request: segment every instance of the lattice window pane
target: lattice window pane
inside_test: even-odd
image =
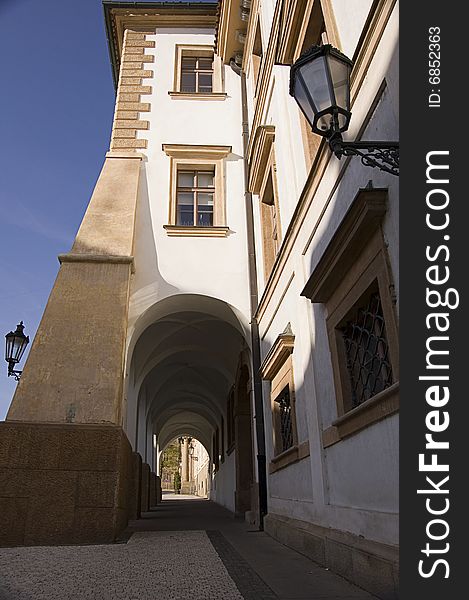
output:
[[[381,300],[378,292],[374,292],[363,305],[357,308],[353,317],[340,328],[344,340],[348,371],[351,384],[352,396],[351,400],[353,408],[359,405],[391,385],[393,380],[392,369],[389,357],[389,351]]]
[[[290,398],[290,391],[288,385],[275,400],[278,405],[278,432],[280,436],[280,440],[279,449],[281,453],[293,446],[292,410]]]

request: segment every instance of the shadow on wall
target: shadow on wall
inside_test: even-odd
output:
[[[155,242],[154,232],[156,228],[153,222],[150,206],[146,168],[146,158],[141,165],[136,222],[136,230],[134,250],[135,262],[135,272],[131,287],[129,326],[130,328],[137,318],[150,306],[156,301],[171,295],[177,294],[180,290],[166,281],[161,275],[158,265],[158,255]]]

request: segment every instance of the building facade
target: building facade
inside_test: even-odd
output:
[[[2,454],[4,543],[19,544],[110,541],[151,502],[150,490],[163,449],[180,435],[197,439],[210,457],[196,468],[197,492],[264,527],[269,534],[384,599],[396,597],[398,533],[398,180],[394,176],[366,166],[357,158],[335,158],[325,140],[313,133],[289,92],[290,65],[312,45],[331,44],[352,59],[351,96],[353,116],[346,139],[398,140],[398,3],[392,0],[221,0],[217,3],[103,2],[117,97],[110,149],[71,252],[60,257],[61,267],[5,423],[1,424]],[[21,518],[24,529],[12,527]]]

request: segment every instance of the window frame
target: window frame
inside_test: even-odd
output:
[[[174,144],[163,144],[162,148],[170,159],[169,205],[168,224],[163,226],[169,236],[189,236],[224,237],[228,235],[229,229],[226,224],[225,177],[225,160],[231,151],[231,146],[202,146]],[[209,226],[185,226],[177,224],[177,178],[179,170],[200,170],[214,170],[214,184],[213,225]]]
[[[326,310],[326,327],[330,350],[336,402],[337,416],[330,424],[325,424],[322,434],[323,447],[327,447],[399,411],[399,380],[398,329],[393,292],[394,288],[382,226],[387,204],[387,189],[364,189],[359,192],[312,273],[302,293],[313,302],[323,303]],[[385,325],[389,356],[394,383],[352,409],[348,400],[350,381],[344,353],[342,336],[339,329],[347,315],[357,307],[364,295],[374,284],[379,292]]]
[[[227,96],[223,89],[223,67],[221,59],[214,51],[213,46],[208,45],[175,44],[175,51],[174,74],[173,85],[173,89],[167,93],[174,99],[205,100],[224,100]],[[182,58],[209,58],[213,58],[212,69],[212,92],[181,92]]]
[[[179,194],[192,194],[193,198],[192,209],[192,226],[197,226],[199,213],[199,194],[212,194],[212,209],[211,213],[212,221],[212,225],[202,225],[207,227],[214,225],[215,199],[215,168],[206,168],[190,169],[181,165],[181,167],[177,169],[176,180],[176,225],[184,225],[180,223],[177,223],[178,217],[178,210],[181,205],[179,198]],[[201,173],[210,173],[213,178],[213,185],[204,187],[199,185],[199,178]],[[188,174],[192,174],[193,186],[180,186],[179,181],[179,176],[183,173]]]
[[[293,366],[293,355],[295,337],[291,331],[289,323],[284,332],[278,336],[264,360],[260,368],[262,379],[270,382],[270,406],[272,417],[272,432],[273,454],[269,467],[269,473],[272,474],[309,456],[309,440],[300,443],[298,439],[296,412],[296,403]],[[279,405],[278,399],[288,386],[291,411],[292,445],[284,451],[281,438]]]
[[[279,203],[278,198],[276,175],[276,168],[274,154],[272,149],[268,162],[263,181],[259,194],[261,225],[262,246],[263,260],[264,280],[266,283],[269,278],[281,246],[282,238]],[[266,197],[269,179],[271,180],[272,196],[272,202],[268,202]]]

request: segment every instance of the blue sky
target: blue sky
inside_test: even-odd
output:
[[[2,59],[2,79],[0,101],[0,328],[1,339],[23,319],[31,341],[36,331],[58,270],[57,255],[70,249],[100,171],[109,142],[115,98],[101,2],[96,0],[0,0],[0,55]],[[15,381],[7,376],[7,363],[2,359],[0,370],[0,420],[4,419],[16,385]]]

